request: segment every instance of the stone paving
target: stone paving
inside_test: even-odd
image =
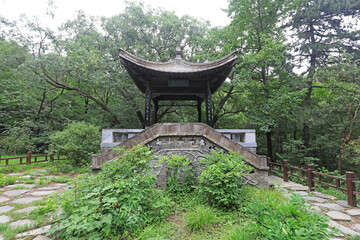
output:
[[[66,184],[52,182],[45,186],[38,187],[34,184],[31,184],[18,182],[4,187],[0,187],[0,224],[9,224],[9,227],[15,229],[19,227],[26,229],[29,229],[17,234],[14,239],[20,240],[21,239],[46,240],[51,239],[45,236],[52,225],[34,228],[35,221],[31,220],[29,215],[34,209],[38,208],[37,201],[43,200],[50,196],[61,192],[69,186]],[[39,176],[22,175],[21,173],[11,173],[6,175],[19,176],[18,179],[26,179],[31,177],[33,179],[38,180]],[[4,240],[4,237],[0,232],[0,240]],[[44,172],[39,172],[40,175],[44,175],[45,169]],[[56,177],[55,175],[50,177]]]
[[[344,235],[360,235],[360,208],[353,208],[348,205],[346,201],[342,200],[338,200],[334,197],[318,192],[307,192],[308,188],[299,184],[291,182],[284,182],[283,179],[275,176],[269,176],[269,182],[273,184],[280,191],[284,192],[285,196],[290,196],[293,194],[299,194],[312,205],[311,209],[327,216],[331,219],[329,225],[338,229],[343,233],[332,240],[341,239],[346,239]]]

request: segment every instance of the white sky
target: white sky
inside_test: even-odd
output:
[[[46,18],[45,15],[48,0],[0,0],[0,15],[10,20],[15,20],[20,14],[24,13],[30,17],[35,16],[39,18],[41,22],[50,27],[54,30],[68,19],[72,19],[75,15],[75,11],[82,10],[88,15],[109,17],[123,11],[125,6],[125,0],[53,0],[56,7],[54,19]],[[187,14],[200,19],[209,20],[213,26],[226,26],[230,21],[226,14],[221,10],[227,8],[227,0],[143,0],[144,3],[153,7],[158,7],[158,6],[170,11],[175,11],[176,15],[180,16]]]

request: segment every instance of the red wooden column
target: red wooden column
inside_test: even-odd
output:
[[[31,164],[31,155],[32,153],[31,152],[27,152],[27,164]]]
[[[357,206],[356,199],[356,195],[352,193],[355,191],[355,183],[353,182],[355,179],[355,173],[353,172],[346,172],[346,178],[347,192],[348,204],[353,207],[355,207]]]
[[[211,94],[209,82],[207,82],[207,87],[205,97],[206,95],[206,117],[207,125],[211,127],[212,127],[213,123],[212,122],[212,107]]]
[[[313,174],[314,166],[313,164],[308,164],[307,167],[308,179],[308,183],[309,191],[315,191],[314,182],[313,180],[314,176]]]

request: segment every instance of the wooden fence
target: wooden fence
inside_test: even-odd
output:
[[[356,195],[360,195],[360,192],[355,191],[358,184],[360,187],[360,181],[355,181],[355,172],[346,172],[346,178],[343,178],[315,171],[313,164],[307,164],[307,169],[291,166],[289,165],[287,160],[283,160],[283,163],[270,162],[272,161],[269,157],[268,160],[269,174],[270,176],[272,171],[278,172],[283,174],[283,178],[285,182],[289,182],[288,177],[292,176],[306,180],[308,184],[309,191],[315,191],[315,183],[336,189],[347,193],[348,206],[357,207],[356,199]],[[332,180],[335,184],[332,184],[324,181],[324,177]]]
[[[30,164],[36,163],[49,161],[51,162],[57,160],[66,160],[65,158],[61,158],[61,156],[57,155],[58,156],[45,154],[39,155],[32,155],[32,153],[28,151],[26,156],[16,157],[6,158],[2,158],[0,153],[0,167],[3,166],[8,166]],[[14,164],[9,160],[19,160],[19,163]],[[1,164],[4,162],[5,160],[5,164]]]

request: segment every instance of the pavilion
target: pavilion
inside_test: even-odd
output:
[[[178,46],[175,53],[175,59],[165,62],[152,62],[137,57],[121,49],[120,52],[120,59],[136,85],[142,92],[146,94],[145,101],[145,116],[144,123],[145,127],[151,126],[151,100],[154,104],[155,119],[152,122],[157,123],[157,115],[159,108],[159,101],[164,100],[174,100],[178,101],[189,100],[193,100],[197,101],[198,121],[202,123],[201,109],[201,105],[205,100],[206,106],[206,124],[212,127],[212,110],[211,94],[215,93],[225,80],[236,63],[237,58],[237,52],[233,52],[215,61],[200,63],[192,63],[182,59],[182,52]]]

